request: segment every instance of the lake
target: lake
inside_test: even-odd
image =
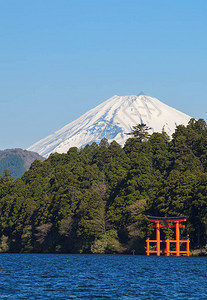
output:
[[[0,254],[0,299],[55,299],[152,299],[207,299],[207,257],[168,257],[112,255],[73,255],[69,254],[65,255],[45,254]]]

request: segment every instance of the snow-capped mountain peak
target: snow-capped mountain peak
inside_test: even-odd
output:
[[[171,136],[177,125],[182,124],[186,126],[191,117],[163,103],[157,99],[146,95],[143,92],[138,95],[122,96],[115,95],[83,115],[74,121],[68,124],[61,129],[34,144],[27,149],[28,150],[36,152],[45,157],[48,157],[50,153],[58,152],[59,153],[66,153],[70,147],[82,147],[93,142],[99,143],[102,138],[107,138],[109,142],[116,140],[119,144],[123,145],[128,137],[125,133],[131,132],[133,126],[143,123],[152,128],[152,132],[161,132],[163,127],[167,134]]]

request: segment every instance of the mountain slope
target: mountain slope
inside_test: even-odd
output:
[[[123,146],[128,136],[124,133],[131,132],[133,126],[140,123],[144,123],[151,127],[153,132],[161,132],[163,127],[167,134],[171,136],[177,125],[181,124],[186,125],[191,117],[163,103],[157,99],[146,95],[142,95],[118,96],[116,95],[86,113],[74,121],[68,124],[61,129],[34,144],[27,149],[36,152],[45,157],[48,157],[50,153],[58,152],[59,153],[66,153],[71,146],[81,147],[94,142],[99,142],[104,137],[110,141],[115,140]]]
[[[37,153],[17,148],[15,149],[8,149],[1,151],[0,152],[0,176],[2,176],[6,168],[10,171],[12,175],[15,179],[22,176],[26,170],[28,170],[32,162],[37,159],[43,162],[44,158],[42,157]]]

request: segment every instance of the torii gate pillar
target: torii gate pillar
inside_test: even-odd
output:
[[[166,243],[166,250],[163,252],[166,253],[166,256],[170,256],[170,254],[176,254],[176,256],[180,256],[180,254],[186,254],[188,257],[190,253],[189,245],[190,241],[189,239],[185,240],[180,240],[180,228],[184,228],[186,226],[181,224],[181,222],[186,222],[187,218],[188,217],[151,217],[150,215],[149,219],[151,223],[152,222],[156,224],[151,226],[155,228],[156,228],[156,240],[150,240],[149,237],[146,241],[147,246],[146,249],[146,254],[149,255],[152,253],[156,253],[157,256],[161,256],[160,255],[163,251],[160,250],[160,246],[162,242]],[[175,236],[176,240],[165,239],[167,240],[161,240],[160,237],[160,228],[164,228],[163,227],[175,228],[176,231]],[[170,243],[175,243],[176,245],[176,251],[171,251],[170,248]],[[156,243],[156,250],[150,250],[150,242],[152,243]],[[180,244],[182,243],[186,243],[186,250],[182,251],[180,249]]]

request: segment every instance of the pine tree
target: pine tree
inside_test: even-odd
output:
[[[125,134],[130,135],[131,135],[139,141],[141,142],[146,141],[149,139],[150,135],[148,131],[152,129],[145,124],[143,123],[141,124],[139,124],[135,126],[133,126],[133,128],[132,132],[128,133]]]

